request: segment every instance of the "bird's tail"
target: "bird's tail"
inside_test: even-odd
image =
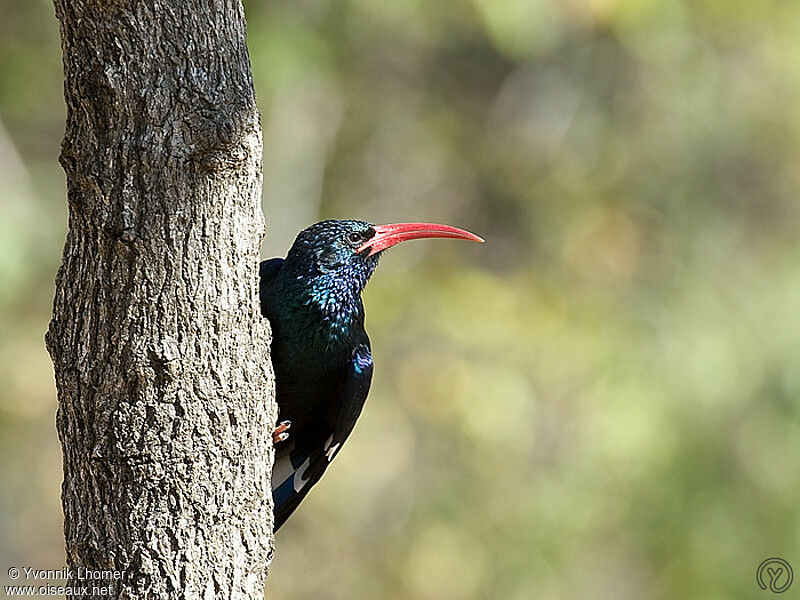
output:
[[[291,440],[285,442],[285,447],[277,450],[272,476],[272,489],[274,509],[274,531],[277,531],[293,512],[311,489],[319,480],[327,467],[328,463],[325,454],[332,441],[332,435],[324,443],[310,446]]]

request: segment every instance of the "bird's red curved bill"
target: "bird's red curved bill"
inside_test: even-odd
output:
[[[376,234],[357,249],[358,253],[370,248],[369,256],[404,241],[416,239],[431,238],[444,238],[459,239],[483,243],[484,241],[481,237],[462,229],[446,225],[422,222],[424,223],[398,223],[373,226]]]

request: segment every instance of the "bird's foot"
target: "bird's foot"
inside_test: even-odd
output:
[[[291,421],[286,420],[279,423],[273,432],[273,444],[277,444],[286,440],[289,436],[288,430],[291,426]]]

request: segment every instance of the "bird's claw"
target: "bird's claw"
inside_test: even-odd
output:
[[[288,439],[289,435],[288,430],[291,426],[291,422],[287,420],[279,423],[273,432],[273,444],[277,444],[284,441]]]

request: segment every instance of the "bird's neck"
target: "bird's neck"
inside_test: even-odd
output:
[[[363,329],[364,312],[361,293],[368,277],[343,277],[335,273],[305,273],[292,269],[281,271],[276,287],[272,288],[271,299],[268,303],[278,326],[288,338],[302,339],[306,345],[329,347],[346,344],[351,337],[360,333]]]
[[[363,323],[364,313],[361,292],[366,281],[362,283],[350,280],[344,280],[331,275],[322,275],[315,278],[305,289],[303,295],[304,304],[310,309],[312,315],[317,316],[326,327],[329,335],[333,338],[337,338],[347,335],[352,327],[357,324]]]

